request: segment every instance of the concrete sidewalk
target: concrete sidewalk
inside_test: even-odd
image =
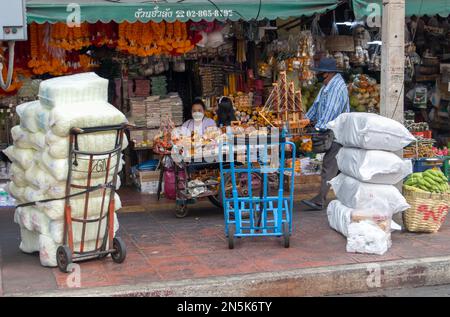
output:
[[[412,287],[450,283],[450,226],[446,223],[438,234],[393,233],[393,247],[383,256],[352,254],[345,252],[345,238],[328,227],[325,211],[319,212],[300,211],[297,205],[294,214],[294,232],[289,249],[283,249],[280,238],[255,238],[239,239],[234,250],[228,250],[223,230],[223,216],[221,211],[205,202],[194,206],[188,218],[178,219],[174,217],[173,208],[155,210],[151,212],[123,213],[119,215],[120,235],[127,242],[128,256],[124,264],[114,264],[110,258],[80,263],[81,288],[71,288],[71,274],[63,274],[56,268],[45,268],[40,266],[38,256],[25,254],[18,249],[19,239],[19,229],[13,222],[13,210],[0,209],[0,253],[1,285],[0,292],[3,296],[24,295],[69,296],[123,295],[132,296],[208,296],[212,295],[243,296],[280,296],[323,295],[368,292],[378,288]]]

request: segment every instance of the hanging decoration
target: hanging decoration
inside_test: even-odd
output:
[[[52,46],[64,49],[69,51],[72,50],[80,50],[91,45],[90,36],[89,24],[86,22],[80,24],[80,27],[70,27],[65,23],[56,23],[51,25],[51,36],[49,44]]]
[[[178,21],[171,23],[162,22],[158,23],[152,21],[148,23],[137,22],[133,23],[125,22],[119,24],[118,33],[118,37],[117,48],[122,51],[142,57],[165,54],[170,55],[180,55],[190,51],[195,47],[189,36],[187,24]]]
[[[90,36],[88,24],[83,24],[78,28],[69,28],[61,23],[52,24],[40,24],[32,23],[30,26],[29,43],[30,41],[30,59],[27,65],[32,71],[33,74],[38,75],[48,74],[56,76],[72,73],[88,71],[98,66],[90,56],[78,52],[83,48],[90,46]]]

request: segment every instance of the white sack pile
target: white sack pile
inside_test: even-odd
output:
[[[331,227],[347,237],[347,251],[360,253],[383,254],[391,247],[391,229],[399,229],[398,225],[392,222],[392,215],[410,208],[403,196],[394,185],[412,173],[412,164],[410,160],[403,160],[392,152],[398,151],[415,140],[414,136],[399,122],[372,113],[344,113],[326,126],[334,132],[336,142],[343,145],[336,158],[339,169],[341,173],[329,182],[335,193],[338,200],[332,201],[327,208],[328,219]]]
[[[39,88],[39,100],[22,104],[15,109],[20,118],[20,124],[11,129],[14,145],[7,148],[4,152],[12,162],[10,176],[12,181],[7,186],[9,192],[20,204],[47,199],[64,197],[68,170],[69,140],[69,132],[72,127],[85,127],[122,124],[126,121],[125,115],[107,102],[108,81],[92,73],[71,75],[42,81]],[[15,222],[19,224],[21,229],[21,250],[28,253],[39,251],[41,264],[45,266],[56,266],[56,248],[63,243],[64,223],[64,200],[55,200],[50,202],[38,203],[34,206],[20,207],[16,209]],[[90,152],[108,151],[114,148],[116,132],[100,132],[78,136],[79,149]],[[99,217],[102,207],[102,190],[90,192],[88,214],[89,219]],[[91,223],[86,226],[84,251],[96,249],[96,242],[98,223]],[[84,217],[85,195],[71,197],[72,216],[78,218]],[[91,186],[105,183],[105,169],[94,169],[92,177]],[[82,224],[73,222],[73,227],[75,250],[79,247],[82,235]],[[87,185],[87,173],[73,172],[72,183],[79,185]],[[87,160],[79,159],[76,169],[87,171]],[[117,193],[114,198],[116,211],[121,208],[121,202]],[[101,224],[101,239],[106,225],[106,217]],[[119,230],[117,218],[115,214],[115,231]],[[103,206],[103,215],[107,210],[107,201]],[[125,137],[123,147],[126,148],[128,144]],[[110,176],[115,162],[111,162]],[[119,163],[119,169],[122,169],[122,159]],[[116,188],[120,187],[119,179]],[[113,180],[111,175],[107,181]],[[105,197],[109,197],[108,190]]]

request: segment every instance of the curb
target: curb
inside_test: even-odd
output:
[[[250,274],[200,279],[195,279],[120,286],[113,286],[85,289],[60,290],[47,292],[7,294],[3,296],[43,296],[47,297],[72,296],[90,297],[107,296],[145,297],[178,296],[186,297],[209,296],[232,297],[295,296],[324,296],[375,292],[381,289],[385,289],[441,285],[450,283],[450,256],[366,263],[301,269],[288,271]]]

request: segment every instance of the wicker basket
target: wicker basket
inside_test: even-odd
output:
[[[417,192],[408,188],[408,186],[403,186],[403,193],[408,203],[411,207],[403,213],[403,219],[406,229],[411,232],[420,232],[433,233],[438,231],[445,220],[449,209],[450,193],[444,193],[440,194],[436,193]]]

